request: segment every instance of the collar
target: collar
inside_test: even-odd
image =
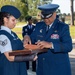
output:
[[[11,29],[9,29],[9,28],[5,26],[1,26],[1,30],[4,30],[11,34]]]
[[[49,30],[53,24],[52,22],[49,26]]]
[[[29,28],[32,28],[32,25],[28,25]]]

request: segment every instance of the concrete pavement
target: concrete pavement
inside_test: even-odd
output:
[[[27,72],[28,72],[28,75],[36,75],[36,72],[32,72],[30,68]]]
[[[72,75],[75,75],[75,42],[73,45],[73,50],[69,53],[70,61],[71,65]]]

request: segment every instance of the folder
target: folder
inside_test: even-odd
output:
[[[36,53],[38,54],[39,53],[47,52],[48,49],[42,49],[37,46],[38,45],[29,44],[25,46],[25,49],[21,50],[17,50],[10,52],[9,53],[10,56],[23,55],[28,55]]]

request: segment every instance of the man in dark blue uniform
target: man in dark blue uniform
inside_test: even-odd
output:
[[[32,35],[29,37],[27,34],[24,39],[25,43],[29,43],[27,42],[31,43],[31,42],[36,44],[43,49],[43,48],[47,48],[49,50],[45,53],[38,54],[37,71],[37,75],[71,75],[71,69],[70,64],[69,57],[68,53],[72,50],[72,40],[70,36],[69,27],[70,26],[60,21],[56,17],[57,13],[56,15],[56,9],[60,6],[56,4],[45,4],[43,5],[38,7],[39,10],[40,8],[41,12],[41,16],[43,20],[43,21],[36,24],[35,31],[33,31]]]
[[[28,16],[26,19],[28,23],[27,25],[23,27],[22,32],[23,39],[25,35],[29,35],[30,36],[33,31],[35,27],[32,23],[33,23],[32,18],[32,16]],[[32,71],[36,71],[36,61],[32,61]],[[29,68],[29,61],[26,61],[26,64],[28,70]]]
[[[31,34],[33,31],[35,27],[32,23],[33,23],[31,15],[30,17],[29,15],[27,19],[26,17],[26,19],[28,23],[27,25],[23,27],[22,32],[22,33],[23,38],[26,34],[31,35]]]

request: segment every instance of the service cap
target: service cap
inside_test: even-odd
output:
[[[20,17],[21,15],[20,11],[14,6],[10,5],[6,5],[1,8],[1,12],[5,12],[10,14],[14,16],[16,19]]]
[[[37,9],[41,10],[41,17],[44,18],[48,18],[52,16],[53,14],[53,12],[55,12],[59,6],[58,4],[45,4],[37,7],[39,8]]]

